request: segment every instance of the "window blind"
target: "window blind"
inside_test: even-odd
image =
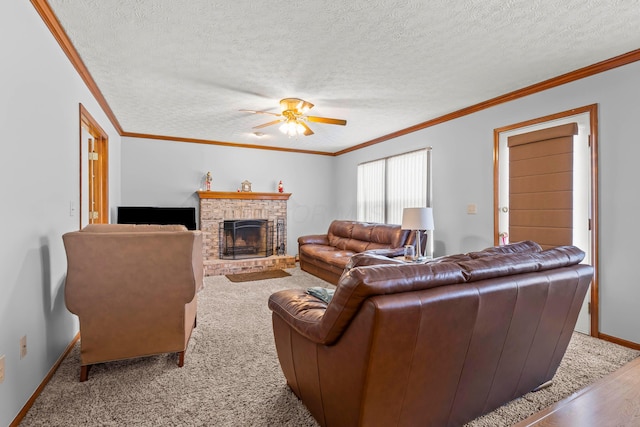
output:
[[[358,185],[357,190],[358,208],[357,217],[359,221],[401,224],[403,208],[408,207],[415,207],[428,206],[429,198],[429,149],[419,150],[358,165]]]
[[[573,228],[573,135],[578,133],[577,123],[567,124],[514,136],[508,138],[509,156],[509,236],[511,241],[532,240],[537,242],[544,248],[572,244]]]

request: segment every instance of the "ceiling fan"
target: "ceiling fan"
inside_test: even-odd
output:
[[[298,98],[285,98],[280,100],[281,114],[269,112],[243,109],[239,111],[270,115],[278,117],[276,120],[253,127],[255,130],[276,124],[281,123],[280,130],[291,137],[301,135],[309,136],[314,133],[305,122],[313,122],[337,125],[346,125],[347,120],[304,115],[315,105],[311,103]]]

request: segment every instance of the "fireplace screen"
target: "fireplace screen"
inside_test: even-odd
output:
[[[220,223],[219,234],[220,250],[219,259],[240,259],[266,257],[273,255],[273,221],[258,219],[253,219],[249,220],[225,220]]]

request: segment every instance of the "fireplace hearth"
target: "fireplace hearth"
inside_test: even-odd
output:
[[[273,255],[273,235],[274,233],[273,222],[265,219],[234,219],[222,221],[219,226],[219,259],[242,259],[266,257]]]

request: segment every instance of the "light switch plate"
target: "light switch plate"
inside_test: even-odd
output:
[[[467,205],[467,214],[477,214],[477,204],[473,203]]]

